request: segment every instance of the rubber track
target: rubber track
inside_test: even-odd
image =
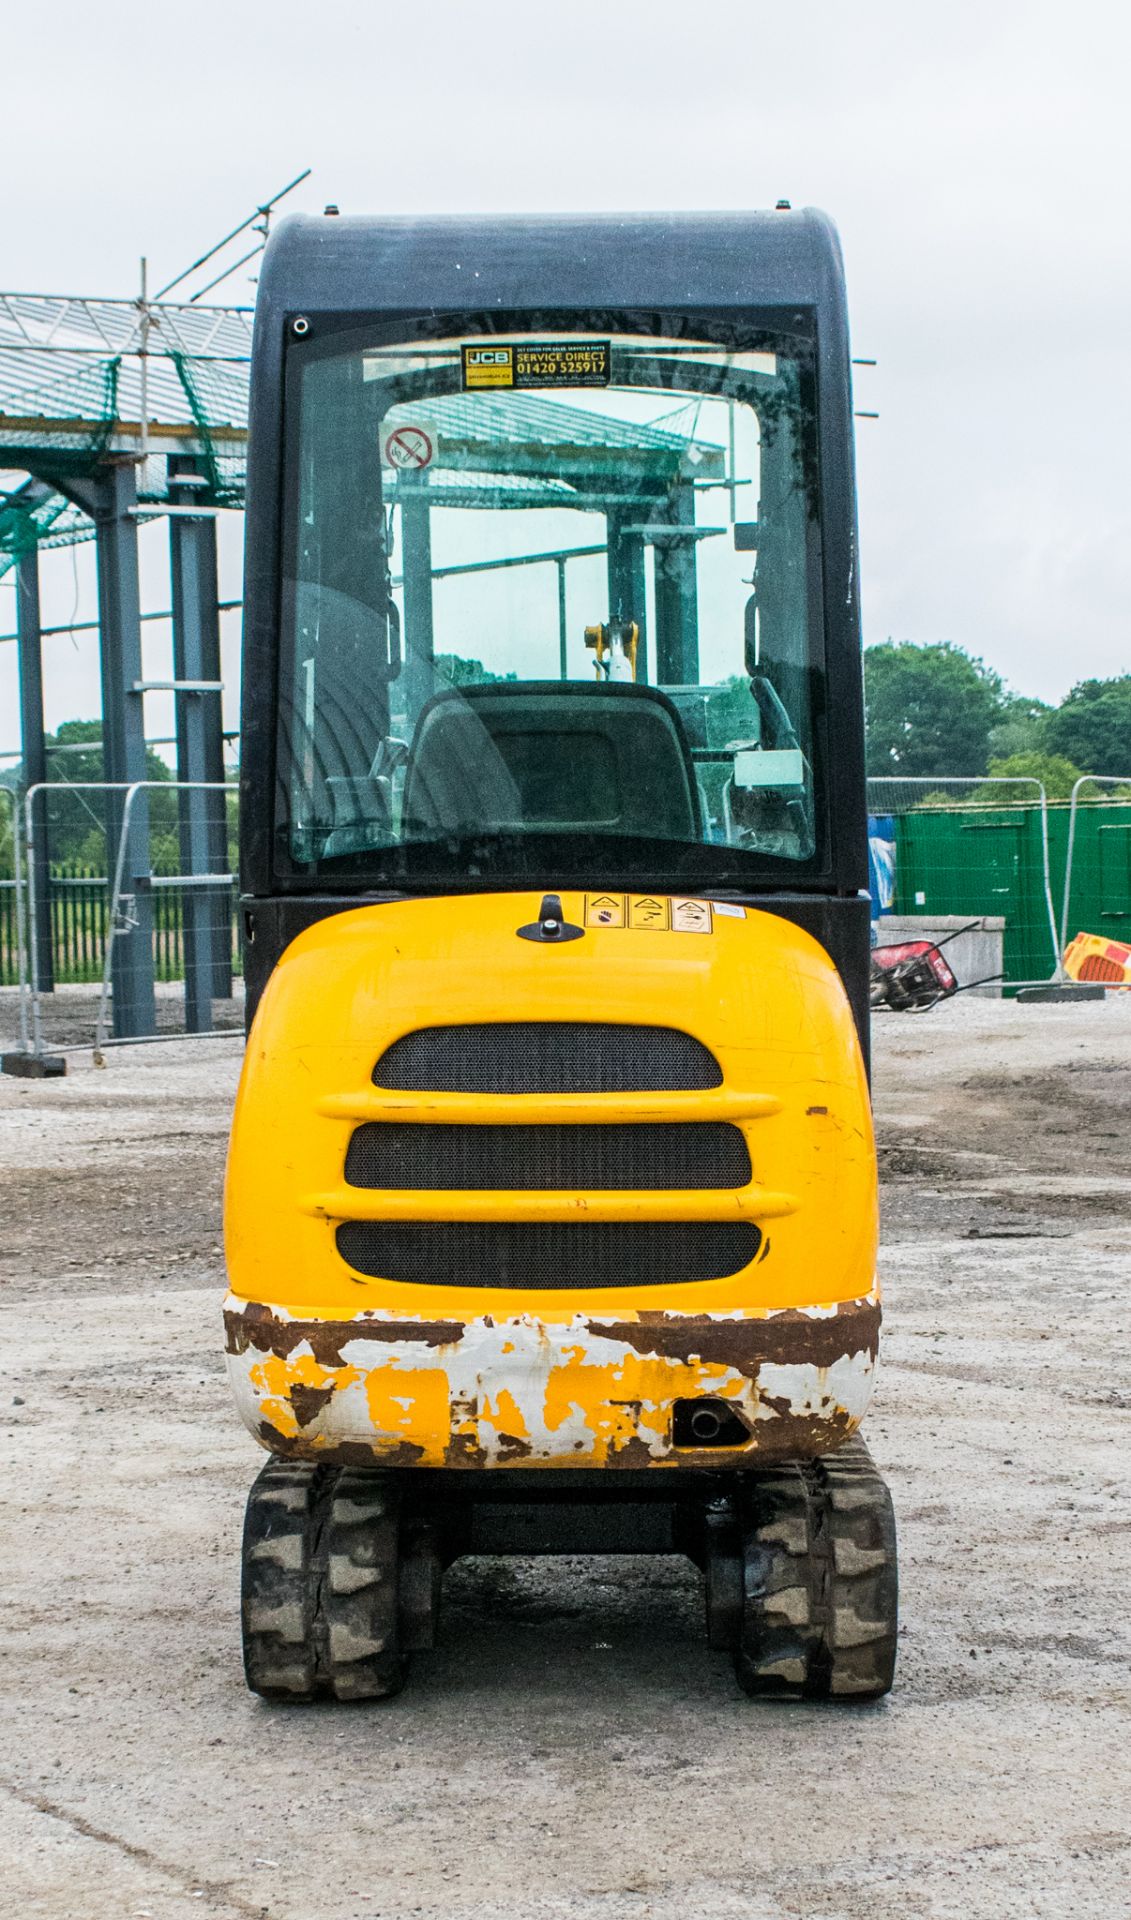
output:
[[[403,1683],[407,1662],[398,1645],[398,1511],[396,1498],[376,1473],[270,1460],[260,1472],[249,1495],[244,1527],[242,1616],[245,1672],[249,1689],[267,1699],[301,1701],[329,1695],[343,1701],[395,1694]]]
[[[760,1471],[747,1491],[743,1533],[744,1616],[742,1640],[734,1662],[739,1683],[751,1695],[795,1699],[873,1699],[889,1692],[894,1674],[897,1628],[897,1570],[895,1524],[890,1495],[863,1442],[855,1437],[836,1452],[812,1462]]]

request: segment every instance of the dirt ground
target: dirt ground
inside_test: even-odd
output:
[[[901,1529],[904,1628],[896,1693],[878,1707],[758,1707],[735,1692],[727,1657],[707,1651],[695,1571],[663,1560],[463,1564],[448,1576],[441,1650],[416,1657],[410,1686],[395,1702],[360,1707],[268,1708],[244,1691],[237,1634],[238,1545],[245,1491],[261,1457],[230,1409],[221,1356],[219,1183],[239,1046],[234,1038],[114,1052],[100,1071],[79,1055],[65,1081],[0,1081],[1,1589],[0,1883],[4,1915],[62,1920],[252,1916],[261,1920],[854,1920],[1116,1920],[1131,1914],[1131,1506],[1128,1231],[1131,1220],[1131,996],[1099,1004],[1037,1008],[966,999],[927,1015],[877,1021],[877,1103],[886,1206],[883,1263],[888,1319],[869,1443],[893,1485]]]

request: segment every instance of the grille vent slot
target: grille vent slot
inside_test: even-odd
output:
[[[417,1224],[349,1222],[337,1228],[337,1249],[350,1266],[366,1276],[419,1284],[578,1291],[597,1287],[671,1285],[721,1278],[736,1273],[753,1260],[762,1241],[759,1229],[751,1223],[457,1223]]]
[[[722,1085],[722,1069],[707,1048],[692,1036],[673,1029],[603,1023],[525,1022],[425,1028],[399,1038],[379,1060],[371,1078],[377,1086],[391,1090],[517,1094],[528,1093],[604,1093],[707,1089]]]
[[[736,1126],[723,1122],[613,1124],[445,1125],[385,1122],[362,1125],[351,1135],[344,1176],[352,1186],[365,1189],[416,1190],[641,1190],[739,1188],[751,1180],[751,1164],[745,1138]]]

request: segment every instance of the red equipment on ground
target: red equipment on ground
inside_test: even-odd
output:
[[[871,978],[870,997],[872,1009],[898,1011],[925,1011],[959,991],[958,980],[941,954],[939,944],[922,939],[874,948],[871,954]]]

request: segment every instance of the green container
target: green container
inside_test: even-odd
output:
[[[1047,979],[1057,964],[1045,895],[1041,808],[1037,807],[949,808],[925,806],[896,818],[896,912],[910,915],[979,917],[994,915],[1004,917],[1004,978],[1008,981]]]
[[[1057,962],[1045,888],[1041,807],[1028,805],[990,808],[924,806],[896,818],[896,872],[894,912],[911,915],[1001,916],[1004,920],[1004,979],[1008,982],[1048,979]],[[1070,940],[1080,930],[1131,940],[1131,804],[1131,800],[1078,805],[1067,933]],[[1069,803],[1053,803],[1047,810],[1050,883],[1058,938],[1063,900],[1070,811]]]

